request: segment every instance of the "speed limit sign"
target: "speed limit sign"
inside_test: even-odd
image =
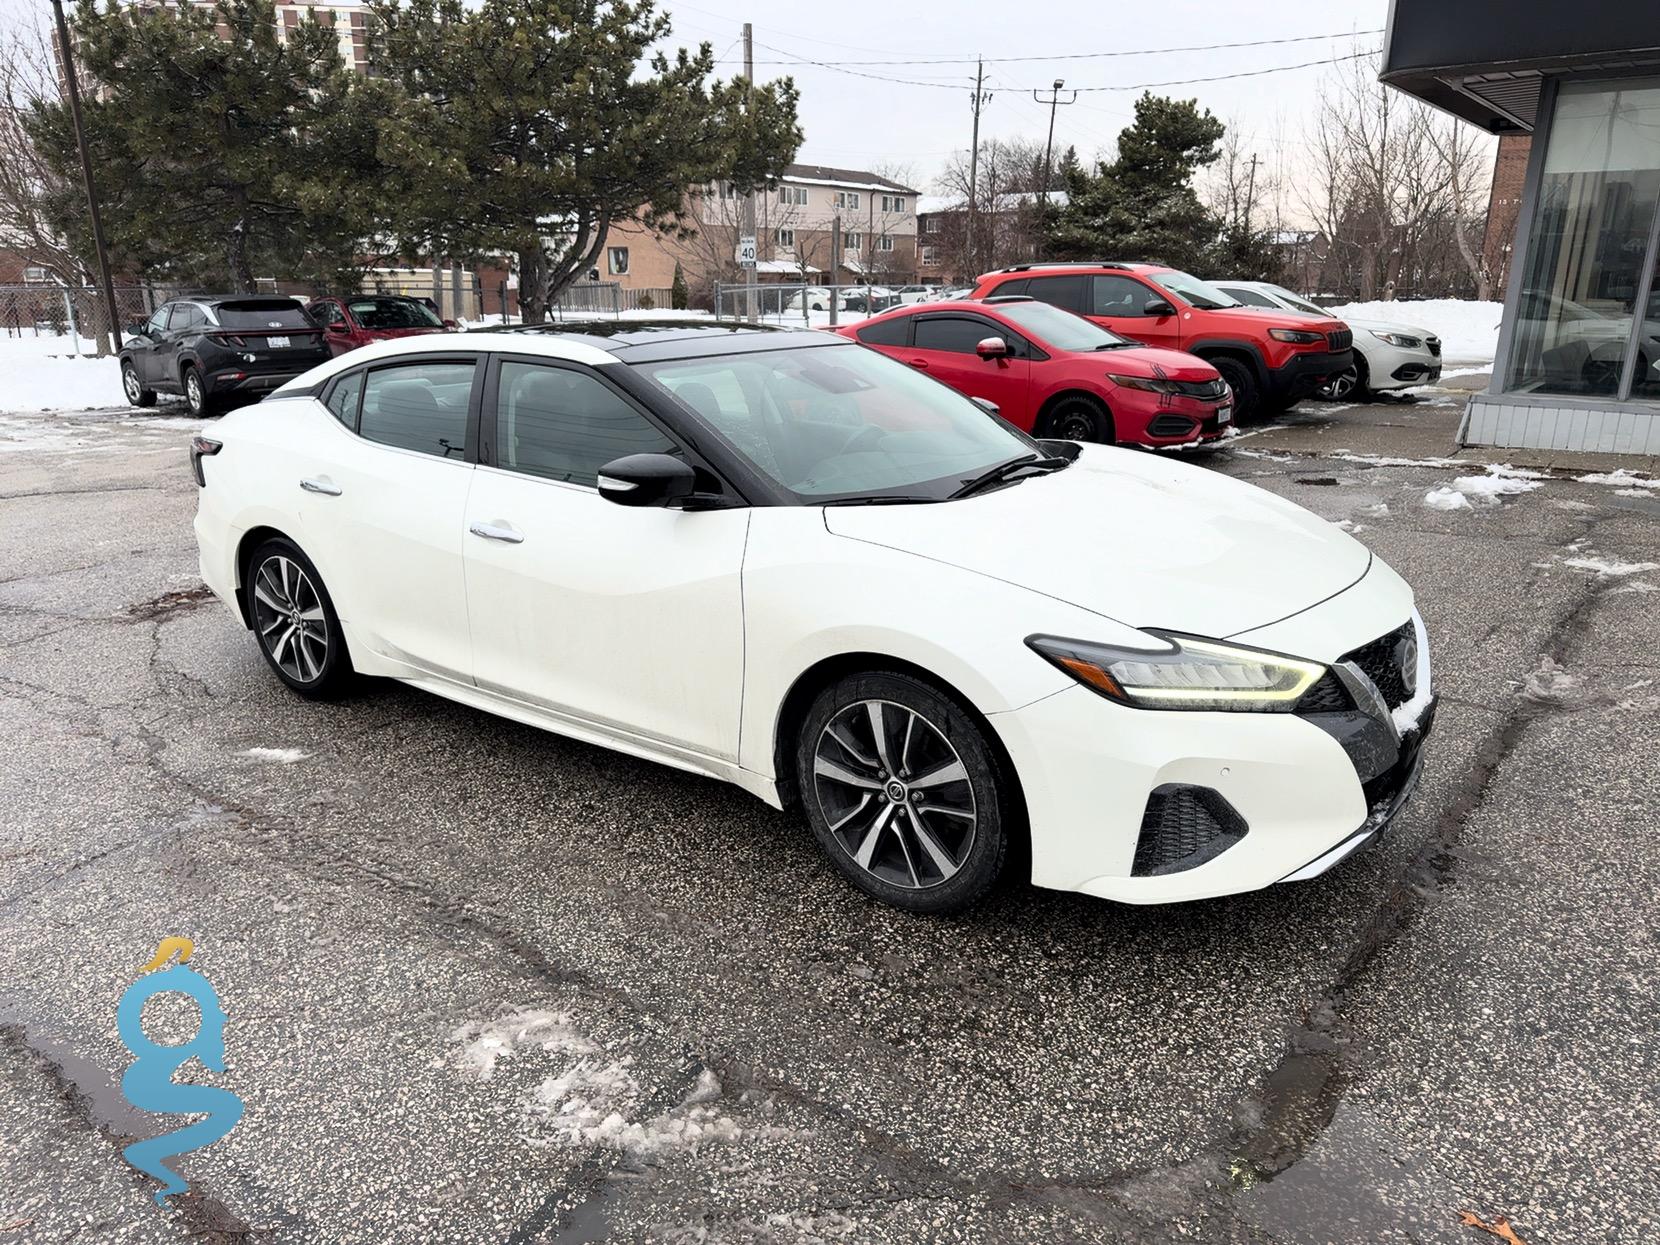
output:
[[[755,268],[757,260],[757,253],[756,238],[752,236],[743,236],[739,238],[737,249],[737,261],[740,266],[746,268]]]

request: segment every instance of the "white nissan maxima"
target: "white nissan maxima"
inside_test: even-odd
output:
[[[1017,846],[1039,885],[1129,902],[1185,901],[1315,876],[1377,836],[1413,790],[1435,705],[1423,627],[1403,579],[1342,531],[1269,492],[1167,457],[1029,438],[943,385],[840,336],[710,323],[636,321],[404,339],[348,353],[296,379],[193,440],[202,574],[293,691],[321,698],[355,674],[387,676],[538,727],[737,784],[776,807],[800,807],[833,865],[869,894],[914,911],[952,911],[985,894]]]

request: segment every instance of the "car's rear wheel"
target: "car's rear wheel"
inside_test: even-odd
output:
[[[1111,418],[1101,404],[1089,398],[1079,395],[1064,398],[1050,411],[1045,424],[1045,435],[1050,438],[1083,442],[1111,443],[1114,438]]]
[[[1233,393],[1234,403],[1234,418],[1238,420],[1251,418],[1259,413],[1260,400],[1258,386],[1250,367],[1239,359],[1227,357],[1206,360],[1214,366]]]
[[[797,747],[797,778],[813,832],[837,869],[865,892],[892,905],[922,914],[958,911],[980,899],[1000,877],[1008,852],[1010,792],[997,757],[975,717],[952,697],[921,679],[895,672],[846,676],[819,694],[806,716]]]
[[[324,699],[343,690],[353,672],[338,617],[320,576],[308,558],[287,539],[271,539],[260,545],[249,559],[245,581],[249,616],[266,660],[281,681],[301,696]]]
[[[121,364],[122,385],[126,397],[130,404],[140,407],[151,407],[156,403],[157,397],[156,392],[145,387],[139,377],[131,360],[123,360]]]
[[[204,381],[198,368],[193,364],[186,364],[182,376],[182,385],[188,410],[191,415],[199,418],[209,416],[212,412],[213,404],[207,393]]]

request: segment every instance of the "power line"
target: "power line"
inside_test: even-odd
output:
[[[1103,92],[1141,90],[1170,86],[1188,85],[1261,76],[1323,65],[1336,64],[1377,55],[1381,49],[1374,48],[1340,56],[1308,61],[1295,64],[1202,77],[1125,85],[1076,88],[1081,92]]]
[[[1056,54],[1041,54],[984,58],[985,63],[1018,63],[1063,60],[1083,60],[1237,49],[1359,37],[1383,33],[1381,28],[1364,30],[1247,41],[1129,50]],[[975,63],[978,58],[953,56],[876,60],[848,60],[836,62],[840,66],[894,66]],[[786,63],[764,61],[759,64]]]

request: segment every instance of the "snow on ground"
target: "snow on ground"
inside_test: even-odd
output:
[[[1628,562],[1591,557],[1579,557],[1564,560],[1564,565],[1577,569],[1592,571],[1602,578],[1617,578],[1656,570],[1660,570],[1660,563],[1648,562]]]
[[[1511,467],[1507,464],[1488,465],[1486,474],[1477,476],[1463,476],[1455,478],[1450,486],[1441,486],[1426,493],[1423,504],[1428,508],[1447,511],[1472,509],[1476,506],[1495,506],[1502,498],[1529,492],[1541,487],[1542,474]]]
[[[309,754],[301,749],[289,748],[254,747],[242,751],[238,754],[251,760],[287,765],[295,764],[307,758]]]
[[[88,355],[95,349],[94,343],[66,335],[0,337],[0,407],[9,412],[34,412],[52,410],[76,410],[127,405],[120,383],[119,365],[113,356],[102,359],[76,356],[77,346]]]
[[[1494,360],[1503,305],[1495,301],[1437,299],[1358,302],[1332,307],[1331,312],[1338,317],[1389,321],[1426,330],[1441,338],[1443,363],[1449,370],[1489,368]]]
[[[1610,472],[1592,473],[1576,476],[1575,479],[1578,483],[1612,486],[1617,488],[1634,489],[1650,488],[1660,486],[1660,479],[1624,468],[1620,468]]]

